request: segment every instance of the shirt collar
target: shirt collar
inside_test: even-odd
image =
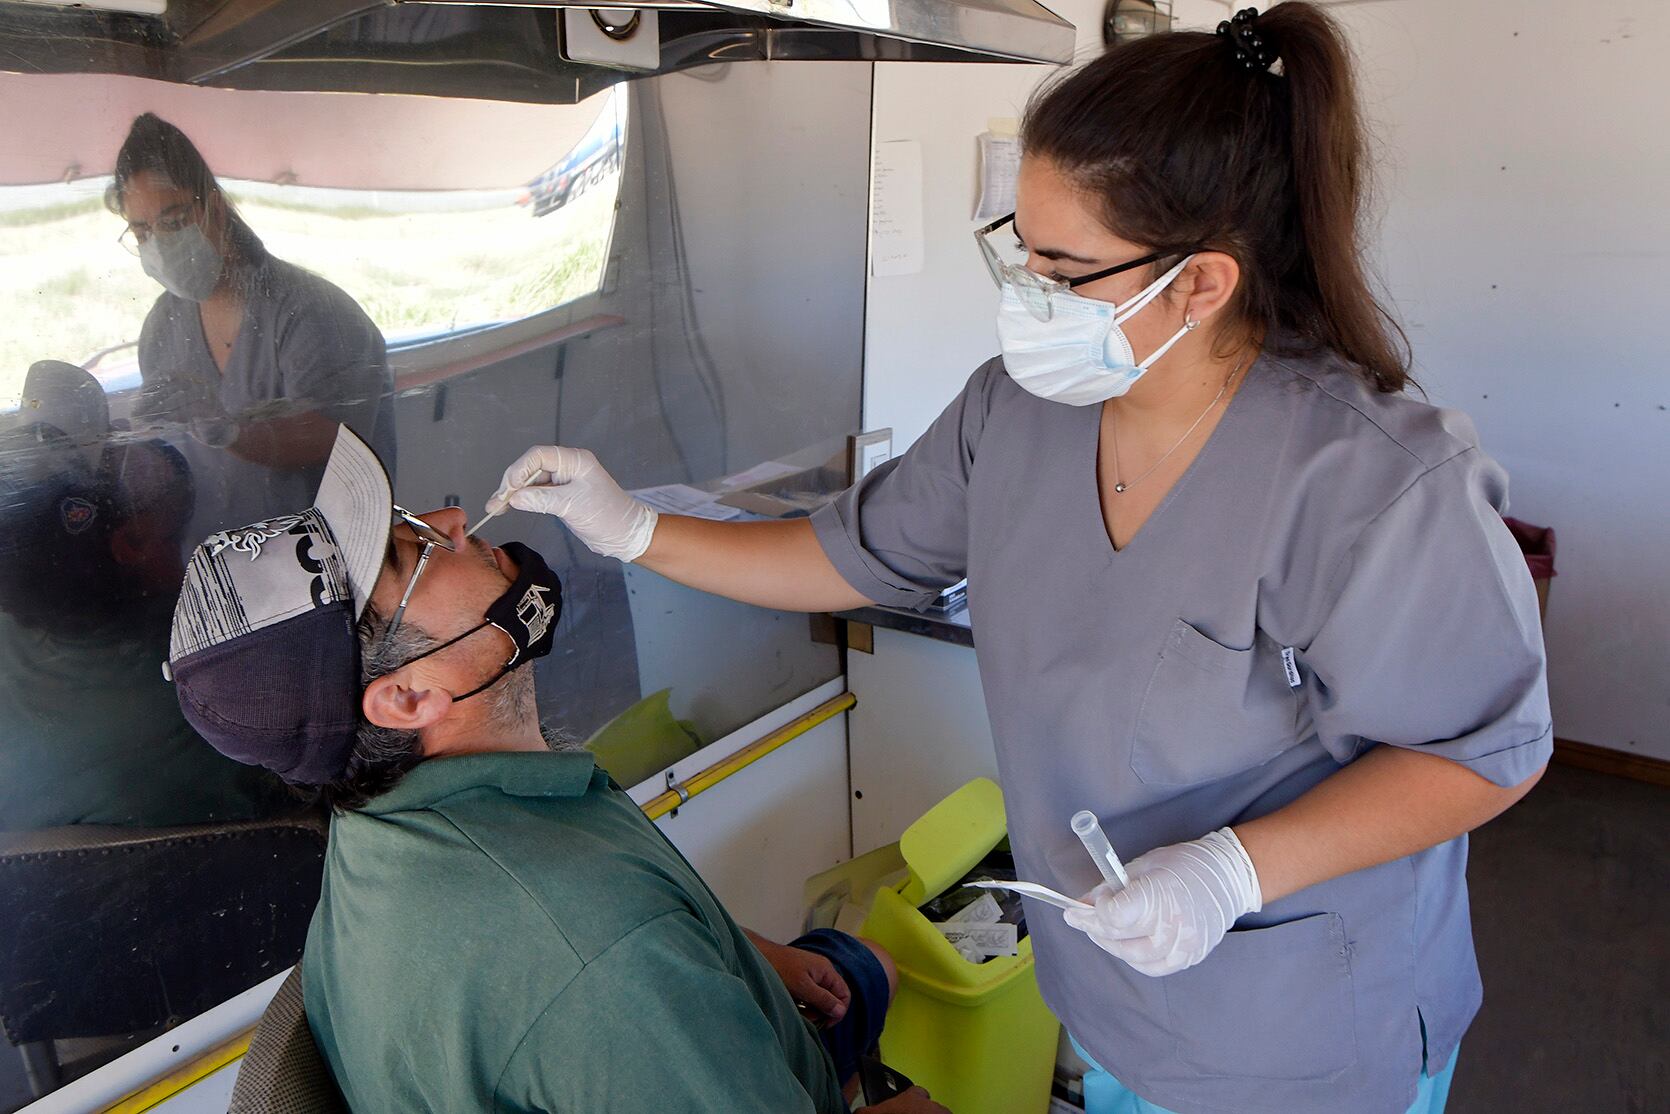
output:
[[[537,798],[576,798],[608,783],[607,774],[596,765],[594,756],[587,750],[556,752],[496,752],[427,759],[411,770],[393,788],[368,802],[357,811],[376,815],[427,808],[450,796],[478,789],[491,789],[512,797]]]

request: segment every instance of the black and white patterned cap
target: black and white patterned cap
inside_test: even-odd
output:
[[[174,617],[166,674],[174,680],[184,717],[220,752],[240,762],[269,768],[292,783],[317,785],[343,775],[359,724],[360,660],[356,628],[384,562],[393,509],[388,475],[373,451],[345,425],[341,427],[312,508],[211,535],[192,554]]]

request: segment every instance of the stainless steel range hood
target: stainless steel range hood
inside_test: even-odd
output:
[[[484,3],[436,3],[414,0],[169,0],[161,16],[76,6],[0,1],[0,68],[44,72],[107,72],[230,88],[411,93],[568,103],[643,71],[565,59],[561,16],[601,7],[558,0],[490,0]],[[607,10],[644,9],[658,13],[659,64],[647,72],[665,73],[713,62],[784,59],[1067,62],[1073,47],[1073,26],[1032,0],[617,0]],[[133,0],[108,0],[111,7],[130,7]]]

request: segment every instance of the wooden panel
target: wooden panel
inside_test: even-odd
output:
[[[1670,787],[1670,762],[1653,756],[1634,754],[1569,740],[1555,739],[1553,761],[1667,787]]]

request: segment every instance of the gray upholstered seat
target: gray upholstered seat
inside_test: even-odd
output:
[[[300,965],[294,967],[263,1014],[239,1070],[228,1114],[346,1114],[347,1109],[328,1069],[313,1040],[304,1011]]]

